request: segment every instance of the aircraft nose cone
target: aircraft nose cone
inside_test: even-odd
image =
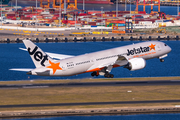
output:
[[[172,49],[168,46],[168,53],[171,52]]]

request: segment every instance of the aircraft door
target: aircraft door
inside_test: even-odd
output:
[[[61,68],[62,66],[62,71],[66,71],[67,65],[66,64],[62,64]]]
[[[157,44],[155,48],[156,48],[157,51],[161,51],[161,45],[159,44]]]

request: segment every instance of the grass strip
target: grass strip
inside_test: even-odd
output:
[[[112,86],[90,87],[61,87],[39,88],[30,88],[22,89],[24,88],[16,89],[0,89],[0,95],[1,97],[0,101],[0,105],[9,105],[30,104],[41,104],[62,103],[68,103],[95,102],[101,102],[122,101],[135,101],[156,100],[180,100],[180,88],[177,84],[177,86]],[[43,107],[21,108],[12,108],[15,110],[30,110],[48,109],[52,108],[53,109],[65,109],[82,108],[103,107],[126,107],[130,106],[126,104],[122,105],[121,104],[117,105],[100,105],[78,106],[66,106],[60,107],[56,106],[50,107]],[[175,105],[179,103],[160,103],[158,104],[149,104],[151,106],[154,105]],[[148,105],[148,104],[130,104],[131,108],[133,106]],[[6,107],[6,109],[0,108],[0,110],[8,110]]]

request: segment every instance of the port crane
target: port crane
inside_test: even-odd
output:
[[[50,0],[47,0],[47,4],[45,5],[42,4],[43,0],[40,0],[40,7],[45,8],[50,8]]]
[[[153,11],[153,6],[158,6],[158,12],[160,12],[160,0],[142,0],[144,1],[140,0],[136,0],[136,11],[138,11],[138,7],[139,5],[143,5],[143,11],[145,11],[145,7],[147,6],[151,6],[151,11]]]
[[[64,0],[53,0],[53,6],[52,4],[53,8],[60,8],[60,5],[61,5],[61,8],[64,9]],[[70,4],[70,0],[67,0],[68,5],[67,9],[77,9],[77,0],[74,0],[74,4]],[[47,4],[45,5],[42,4],[43,0],[41,0],[40,3],[40,7],[45,8],[50,8],[50,0],[47,0]],[[60,3],[61,3],[61,4],[60,4]]]

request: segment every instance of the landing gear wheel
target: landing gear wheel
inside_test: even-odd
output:
[[[96,72],[94,72],[90,74],[92,75],[90,76],[93,76],[93,78],[96,74]]]
[[[160,59],[160,62],[164,62],[164,59]]]
[[[90,76],[94,76],[92,77],[97,76],[98,76],[97,72],[94,72],[90,74],[92,75]]]
[[[112,74],[110,74],[110,78],[113,78],[115,76]]]
[[[115,76],[112,74],[106,73],[104,76],[104,77],[109,78],[113,78]]]
[[[105,76],[104,77],[108,78],[108,73],[103,75]]]

